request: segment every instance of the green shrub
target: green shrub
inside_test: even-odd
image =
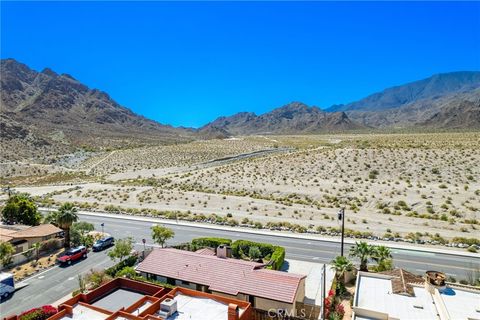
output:
[[[41,244],[40,251],[53,251],[62,247],[62,244],[60,239],[50,239],[45,241]]]
[[[245,240],[236,240],[232,245],[232,252],[233,256],[237,258],[241,258],[249,253],[251,247],[256,247],[260,250],[262,259],[268,259],[272,262],[271,269],[279,270],[282,266],[284,262],[285,254],[285,249],[282,247],[269,244],[265,243],[261,243]]]
[[[137,261],[137,257],[135,256],[131,256],[113,266],[109,268],[105,269],[105,273],[113,277],[120,271],[126,267],[133,267]]]
[[[466,250],[473,253],[476,253],[477,251],[476,247],[475,246],[471,246]]]
[[[142,276],[138,275],[135,276],[130,279],[132,279],[138,281],[150,283],[161,286],[168,289],[172,289],[176,287],[173,285],[168,284],[168,283],[146,278]]]
[[[129,266],[125,267],[121,270],[116,273],[116,277],[122,277],[133,278],[137,275],[135,269],[132,267]]]
[[[272,269],[276,270],[280,270],[284,262],[285,256],[285,250],[283,247],[277,246],[276,246],[274,251],[271,257],[271,261],[273,261],[272,268]]]
[[[230,246],[232,244],[232,240],[230,239],[225,238],[207,237],[202,237],[204,238],[199,238],[193,239],[191,243],[194,247],[199,248],[208,247],[212,248],[216,248],[221,245],[226,245]]]
[[[451,241],[453,243],[464,243],[472,246],[473,245],[480,245],[480,239],[476,238],[455,237],[454,237]]]

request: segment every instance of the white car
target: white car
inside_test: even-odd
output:
[[[4,272],[0,273],[0,297],[1,299],[5,299],[9,297],[15,290],[14,279],[13,274],[7,273],[2,273]]]

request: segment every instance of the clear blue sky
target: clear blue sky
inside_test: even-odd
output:
[[[119,103],[139,113],[163,123],[188,126],[200,126],[221,115],[228,115],[241,111],[265,112],[292,101],[300,101],[321,107],[350,102],[387,87],[424,78],[436,73],[463,70],[480,70],[480,3],[412,2],[329,3],[325,2],[92,2],[5,2],[1,1],[1,58],[14,58],[37,70],[49,67],[58,72],[70,74],[90,87],[106,91]]]

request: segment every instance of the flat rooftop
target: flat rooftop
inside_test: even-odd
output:
[[[405,285],[410,285],[411,289],[401,291],[401,293],[396,293],[394,286],[398,286],[398,282],[392,281],[392,276],[388,274],[376,274],[359,272],[357,279],[357,288],[353,305],[355,316],[354,320],[379,319],[384,319],[386,313],[389,318],[414,320],[433,319],[480,319],[480,292],[477,288],[460,286],[453,284],[449,284],[445,287],[430,287],[426,288],[424,283],[411,282],[407,281]],[[405,279],[416,280],[407,273]]]
[[[468,290],[456,287],[449,287],[445,292],[440,295],[451,318],[454,319],[480,319],[480,290]]]
[[[61,318],[60,320],[73,320],[71,319],[80,320],[102,320],[106,319],[109,315],[102,313],[82,305],[78,304],[73,306],[73,311],[72,315],[67,315]]]
[[[226,304],[212,299],[186,295],[179,293],[175,295],[174,300],[177,301],[177,312],[165,320],[228,320],[228,305]],[[239,315],[243,314],[243,309],[239,309]]]
[[[93,303],[91,304],[96,307],[97,307],[114,312],[124,307],[127,307],[140,300],[144,295],[134,291],[121,288],[119,288],[114,291],[109,293]]]
[[[305,295],[304,302],[308,304],[314,304],[320,306],[322,303],[322,291],[323,263],[319,263],[289,259],[284,264],[281,270],[291,273],[306,275],[305,286]],[[335,274],[330,265],[326,265],[326,286],[327,290],[331,287]]]
[[[430,319],[437,319],[437,313],[432,296],[427,291],[424,287],[413,286],[414,296],[411,296],[393,293],[392,282],[388,277],[383,277],[364,275],[358,276],[357,290],[355,297],[354,307],[371,310],[388,314],[391,317],[399,319],[419,320]],[[365,317],[356,316],[355,319],[365,319]]]

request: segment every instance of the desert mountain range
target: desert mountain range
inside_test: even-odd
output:
[[[293,102],[264,114],[259,115],[249,112],[243,112],[227,117],[220,117],[198,129],[177,127],[161,124],[137,114],[115,102],[106,92],[89,88],[68,74],[59,74],[48,68],[38,72],[13,59],[1,59],[1,100],[0,125],[3,152],[14,149],[17,156],[25,149],[36,149],[48,153],[66,152],[80,146],[103,147],[123,147],[134,145],[180,142],[201,138],[222,138],[234,135],[265,134],[302,134],[405,128],[441,130],[456,129],[480,129],[480,72],[456,72],[440,74],[418,81],[387,89],[346,105],[335,105],[325,109],[298,102]]]

